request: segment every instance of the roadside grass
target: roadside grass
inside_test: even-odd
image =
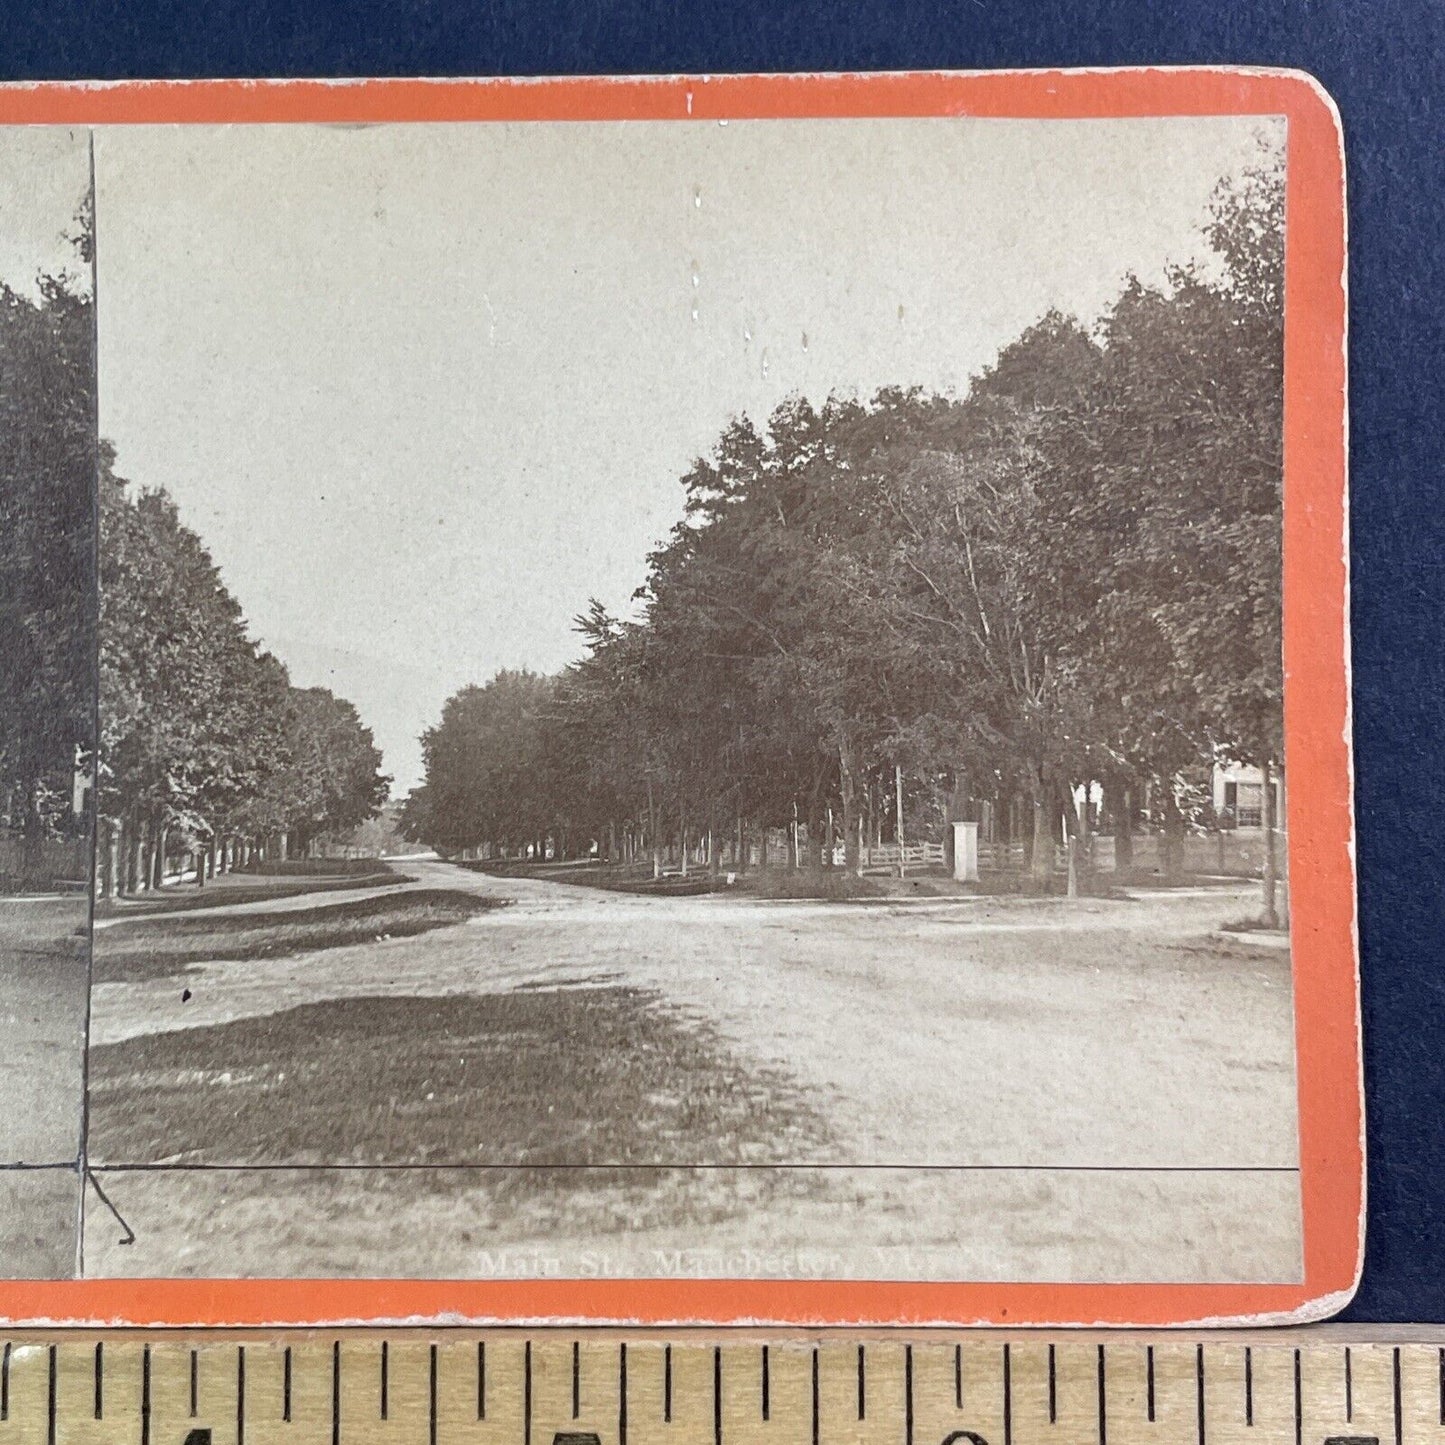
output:
[[[20,955],[84,958],[88,926],[88,906],[83,896],[58,898],[35,902],[0,896],[0,964]]]
[[[714,876],[706,865],[695,867],[685,876],[673,871],[654,879],[650,863],[610,865],[580,862],[548,863],[454,860],[459,867],[501,878],[522,877],[643,896],[684,897],[712,894],[775,899],[839,900],[881,897],[887,892],[876,879],[854,877],[839,869],[822,870],[756,869],[743,875],[730,875],[725,869]]]
[[[754,874],[750,880],[754,896],[765,899],[790,899],[847,900],[885,897],[888,891],[881,880],[866,876],[860,877],[840,868],[806,870],[770,869]]]
[[[499,878],[519,877],[646,896],[679,897],[740,891],[740,886],[728,887],[725,874],[714,879],[706,869],[691,871],[687,877],[674,873],[655,879],[648,864],[616,865],[581,863],[535,863],[516,861],[474,861],[452,860],[457,867]]]
[[[367,868],[323,873],[294,873],[278,874],[237,871],[221,875],[199,887],[192,883],[174,883],[161,891],[144,893],[121,899],[98,899],[95,914],[101,918],[137,918],[213,907],[255,903],[313,893],[327,893],[406,883],[414,880],[379,860],[354,860],[367,863]]]
[[[1288,928],[1276,925],[1272,926],[1266,922],[1261,912],[1231,919],[1220,924],[1220,931],[1239,934],[1260,933],[1271,935],[1288,934]]]
[[[306,1004],[263,1016],[137,1037],[95,1048],[92,1058],[92,1152],[108,1160],[249,1164],[525,1165],[560,1169],[549,1187],[565,1197],[570,1169],[578,1165],[745,1165],[827,1159],[831,1155],[829,1130],[800,1086],[780,1068],[746,1059],[706,1022],[645,987],[580,980],[560,986],[481,995],[363,996]],[[538,1187],[536,1180],[518,1179],[519,1195]]]
[[[387,862],[379,858],[305,858],[286,860],[260,861],[236,870],[241,876],[286,878],[343,877],[369,877],[379,874],[390,874],[395,872]]]
[[[416,935],[462,922],[489,909],[503,906],[503,901],[439,889],[428,889],[297,910],[208,915],[203,917],[156,917],[127,919],[95,933],[94,976],[98,982],[123,981],[177,975],[195,962],[258,959]]]
[[[888,901],[903,898],[1039,897],[1066,896],[1066,879],[1062,874],[1040,883],[1026,874],[989,872],[978,882],[960,883],[941,869],[912,868],[902,880],[894,874],[872,873],[859,877],[839,867],[825,869],[755,868],[728,881],[727,869],[715,876],[704,866],[695,868],[685,877],[673,872],[655,880],[649,862],[613,865],[587,862],[473,861],[451,860],[455,866],[501,878],[520,877],[643,896],[681,897],[711,894],[774,900],[855,901]],[[1084,894],[1100,897],[1126,897],[1110,874],[1100,873],[1085,881]]]

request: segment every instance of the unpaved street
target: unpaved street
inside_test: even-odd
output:
[[[83,933],[89,905],[83,895],[0,897],[0,1098],[0,1242],[0,1272],[9,1277],[65,1276],[74,1270],[79,1199],[76,1167],[81,1130],[87,973]]]
[[[968,900],[917,904],[778,903],[720,897],[656,899],[471,873],[442,863],[406,860],[416,884],[513,898],[512,906],[435,933],[284,958],[194,965],[172,975],[100,984],[94,994],[91,1155],[137,1242],[122,1247],[116,1220],[90,1197],[86,1265],[103,1273],[359,1273],[467,1274],[672,1272],[1024,1278],[1288,1279],[1299,1274],[1293,1051],[1288,956],[1208,938],[1221,920],[1248,912],[1246,890],[1188,890],[1121,901]]]

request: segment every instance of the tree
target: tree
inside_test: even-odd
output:
[[[71,787],[78,759],[88,759],[94,747],[95,546],[94,491],[97,458],[93,308],[91,297],[66,277],[41,276],[35,300],[0,284],[0,816],[30,837],[56,830],[82,832],[85,820],[71,815]]]
[[[262,839],[284,835],[295,850],[323,832],[349,830],[376,814],[390,790],[373,739],[350,704],[321,689],[293,688],[283,665],[251,639],[239,604],[225,586],[215,563],[165,492],[134,489],[116,475],[107,451],[101,471],[100,806],[110,833],[103,859],[109,891],[159,885],[166,855],[199,847],[211,854],[228,838]]]
[[[1273,768],[1280,752],[1280,181],[1277,159],[1262,151],[1259,165],[1217,191],[1206,230],[1215,259],[1171,272],[1160,287],[1131,281],[1096,327],[1052,311],[1011,341],[960,398],[891,388],[870,397],[789,398],[762,423],[738,416],[682,475],[683,518],[652,556],[634,619],[615,619],[595,603],[578,622],[585,654],[556,680],[504,673],[451,699],[427,741],[427,781],[408,823],[444,846],[553,836],[560,840],[645,835],[658,873],[673,850],[685,871],[700,837],[716,840],[729,820],[739,861],[748,828],[792,826],[810,865],[830,863],[839,813],[849,868],[858,867],[858,825],[898,768],[907,778],[905,806],[937,821],[992,798],[1006,819],[1022,804],[1036,885],[1052,886],[1055,843],[1068,840],[1073,884],[1087,855],[1096,783],[1127,839],[1140,789],[1148,787],[1169,873],[1181,869],[1189,791],[1223,752]]]
[[[450,852],[491,840],[502,847],[523,847],[544,842],[553,820],[546,774],[542,766],[544,713],[553,696],[555,682],[532,672],[502,670],[484,686],[464,688],[446,702],[440,722],[422,736],[426,776],[426,841]]]

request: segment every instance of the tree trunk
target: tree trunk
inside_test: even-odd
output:
[[[1172,786],[1161,786],[1163,797],[1163,831],[1162,846],[1164,879],[1170,883],[1178,883],[1183,877],[1183,818],[1179,811]]]
[[[1280,926],[1277,902],[1277,873],[1275,804],[1272,760],[1266,759],[1261,766],[1262,784],[1262,821],[1264,840],[1264,854],[1262,887],[1263,895],[1262,923],[1266,928],[1275,929]]]
[[[1035,773],[1030,779],[1032,798],[1032,835],[1030,847],[1029,870],[1034,883],[1046,888],[1052,880],[1054,857],[1054,847],[1050,808],[1047,802],[1042,778]]]
[[[839,766],[845,870],[849,874],[857,877],[861,872],[859,823],[857,803],[857,779],[851,738],[840,741],[839,754]]]
[[[662,876],[662,862],[661,847],[653,781],[649,778],[647,785],[648,835],[652,858],[652,875],[655,881]]]
[[[123,835],[121,821],[114,819],[107,821],[107,872],[105,896],[113,898],[119,896],[122,886],[121,871],[123,851]]]
[[[955,837],[954,822],[966,820],[968,813],[967,775],[963,767],[955,767],[952,776],[952,787],[945,812],[944,831],[944,862],[948,876],[952,877],[955,870]]]
[[[1080,888],[1085,892],[1092,891],[1093,856],[1092,805],[1091,800],[1092,782],[1086,778],[1083,784],[1082,800],[1077,809],[1077,867]]]
[[[901,767],[895,764],[895,817],[896,839],[898,850],[898,864],[900,881],[906,877],[906,867],[904,859],[904,817],[903,784]]]
[[[1114,815],[1115,872],[1126,870],[1133,867],[1133,789],[1126,785],[1116,793],[1119,805]]]

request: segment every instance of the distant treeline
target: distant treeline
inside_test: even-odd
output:
[[[625,853],[804,824],[813,861],[830,861],[829,833],[856,865],[861,814],[892,810],[896,768],[912,806],[942,793],[954,817],[974,816],[984,800],[1002,829],[1011,817],[1037,873],[1052,869],[1053,842],[1091,827],[1087,784],[1102,787],[1106,812],[1127,831],[1145,794],[1174,868],[1195,791],[1218,756],[1277,770],[1282,756],[1281,580],[1283,179],[1280,158],[1261,149],[1256,166],[1217,187],[1205,233],[1212,255],[1152,287],[1131,279],[1096,328],[1052,312],[1006,347],[960,399],[891,388],[868,399],[788,400],[761,426],[739,417],[683,478],[686,516],[652,558],[637,620],[612,618],[597,603],[579,620],[586,656],[555,678],[510,671],[454,695],[425,739],[426,779],[404,812],[408,834],[449,851],[474,846]]]
[[[296,856],[321,834],[348,831],[375,815],[388,795],[390,780],[380,773],[381,755],[352,705],[324,689],[293,687],[282,663],[251,640],[239,603],[232,597],[199,537],[181,522],[176,506],[164,492],[135,489],[116,476],[106,448],[100,476],[101,526],[99,857],[102,890],[114,893],[159,885],[167,858],[195,859],[209,872],[244,863],[263,849],[270,856]]]

